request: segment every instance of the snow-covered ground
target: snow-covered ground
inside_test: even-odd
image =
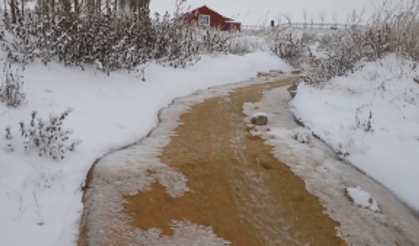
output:
[[[74,245],[78,234],[78,224],[82,210],[81,189],[87,173],[94,161],[113,149],[130,144],[144,137],[157,123],[157,114],[160,109],[167,106],[175,98],[185,96],[199,89],[203,89],[213,86],[242,81],[256,75],[258,71],[273,69],[287,68],[283,61],[266,53],[254,53],[243,56],[233,56],[205,57],[195,66],[183,70],[151,64],[146,70],[147,82],[143,82],[136,75],[125,72],[116,72],[108,76],[93,69],[87,69],[83,72],[76,68],[68,68],[52,62],[47,66],[37,63],[28,66],[24,72],[24,90],[27,94],[27,104],[17,109],[6,108],[4,104],[0,104],[0,127],[4,132],[0,140],[1,147],[0,152],[0,246],[27,246],[31,245],[54,246],[65,246]],[[50,113],[61,113],[70,107],[74,110],[64,122],[64,128],[71,128],[75,131],[69,138],[83,140],[75,152],[68,152],[63,160],[57,161],[38,156],[38,152],[25,153],[19,133],[19,121],[23,120],[29,124],[31,111],[36,110],[43,119],[47,118]],[[6,153],[6,126],[11,126],[15,151],[11,153]]]
[[[373,212],[380,212],[380,209],[378,204],[376,200],[372,197],[370,193],[366,191],[359,187],[349,187],[346,189],[346,193],[349,199],[355,204],[360,207],[365,208]]]
[[[387,187],[406,203],[419,212],[419,150],[419,83],[413,80],[419,76],[419,70],[416,63],[398,58],[394,55],[389,55],[382,60],[367,64],[360,70],[346,77],[335,78],[319,87],[315,87],[302,83],[298,87],[296,96],[291,103],[293,111],[298,118],[317,135],[358,168]]]

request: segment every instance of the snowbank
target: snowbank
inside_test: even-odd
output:
[[[419,84],[413,81],[419,74],[419,70],[413,62],[399,59],[394,55],[390,55],[377,62],[368,63],[359,71],[346,77],[335,78],[318,88],[303,84],[298,85],[297,95],[291,103],[293,112],[304,124],[346,158],[354,165],[387,187],[401,198],[405,202],[419,212],[419,178],[419,162],[419,98]]]
[[[74,154],[69,152],[62,161],[55,161],[39,156],[35,153],[25,154],[22,148],[17,148],[13,154],[0,149],[0,198],[1,202],[0,219],[0,245],[15,246],[39,245],[46,246],[61,246],[75,245],[78,233],[78,220],[82,211],[81,190],[87,172],[95,160],[111,150],[134,142],[145,136],[157,123],[157,114],[160,109],[167,106],[175,98],[185,96],[197,90],[224,84],[242,81],[256,75],[257,72],[272,69],[291,70],[282,60],[265,53],[255,53],[242,56],[204,57],[198,64],[185,70],[165,68],[152,63],[146,70],[147,82],[143,82],[133,74],[125,72],[116,72],[109,76],[91,69],[83,72],[75,68],[66,68],[61,65],[52,63],[47,66],[39,64],[29,65],[24,72],[28,104],[16,109],[9,109],[0,103],[0,129],[5,129],[7,125],[11,126],[14,137],[19,138],[19,120],[29,122],[32,110],[38,111],[40,117],[45,118],[51,113],[60,113],[70,107],[74,110],[64,122],[64,127],[74,129],[73,137],[83,141]],[[0,142],[4,147],[5,141],[3,137]]]

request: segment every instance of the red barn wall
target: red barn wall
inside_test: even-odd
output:
[[[241,23],[237,22],[230,22],[229,24],[228,22],[229,28],[229,30],[233,30],[240,31],[241,29]]]
[[[193,11],[182,16],[182,21],[189,24],[199,23],[199,15],[209,15],[210,17],[210,26],[214,28],[219,28],[224,30],[226,21],[230,21],[230,19],[226,18],[214,11],[205,6],[202,7],[197,9]],[[230,26],[233,26],[235,30],[240,30],[240,23],[230,23]]]

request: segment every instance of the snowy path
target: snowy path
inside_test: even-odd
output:
[[[208,245],[228,245],[228,241],[235,245],[302,245],[320,242],[324,245],[347,245],[336,234],[344,238],[348,245],[419,245],[419,240],[414,228],[419,228],[418,220],[386,190],[343,163],[336,160],[335,154],[319,141],[315,140],[308,144],[302,144],[292,139],[297,126],[287,108],[289,97],[286,88],[272,89],[291,83],[290,79],[271,83],[263,78],[254,81],[246,87],[242,84],[210,89],[189,97],[176,100],[169,108],[160,112],[160,124],[140,143],[105,157],[97,163],[90,179],[85,198],[85,207],[80,246],[115,245],[189,245],[198,242]],[[379,204],[382,213],[376,213],[354,206],[344,195],[344,187],[359,186],[371,193]],[[249,116],[258,111],[268,112],[270,129],[259,127],[252,133],[262,136],[273,148],[269,147],[246,131],[243,112]],[[323,210],[337,222],[323,214]],[[317,195],[326,209],[319,203]],[[293,173],[303,178],[304,182]]]

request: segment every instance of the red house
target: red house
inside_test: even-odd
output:
[[[230,18],[223,16],[220,14],[204,5],[204,6],[200,7],[182,15],[178,18],[185,23],[190,24],[196,24],[199,26],[218,28],[222,30],[231,31],[229,30],[234,30],[241,31],[241,23],[237,22]]]

